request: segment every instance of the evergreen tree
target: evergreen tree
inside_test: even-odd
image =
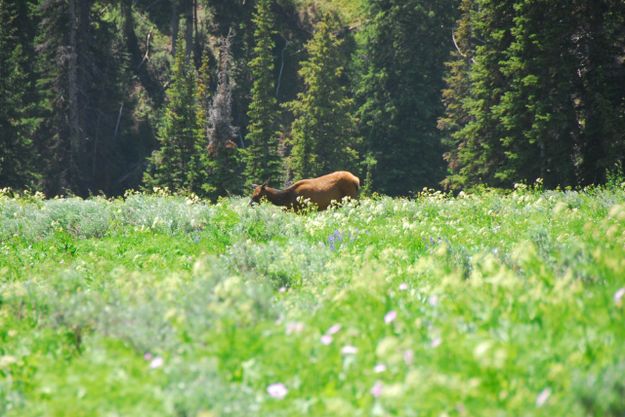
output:
[[[202,56],[201,65],[198,71],[196,94],[196,115],[197,125],[196,138],[194,144],[194,151],[191,159],[189,172],[192,176],[190,179],[190,187],[192,191],[201,196],[212,196],[216,190],[215,186],[211,184],[210,177],[210,173],[215,167],[214,161],[210,158],[208,149],[209,145],[208,133],[210,128],[209,123],[209,111],[211,103],[211,84],[210,51],[206,47]]]
[[[68,112],[67,69],[67,24],[68,8],[64,1],[47,0],[41,3],[40,10],[42,17],[40,28],[37,35],[37,47],[39,51],[37,63],[38,70],[41,75],[39,82],[41,90],[41,106],[46,116],[41,126],[42,136],[47,136],[41,145],[43,154],[47,156],[47,162],[44,168],[44,188],[47,193],[53,195],[61,193],[71,188],[70,179],[76,171],[71,156],[71,152],[68,145],[69,129],[66,116]],[[56,65],[49,65],[52,61]]]
[[[570,11],[576,24],[576,29],[572,34],[574,45],[574,54],[578,59],[576,71],[572,73],[577,93],[575,97],[578,123],[582,130],[578,147],[581,153],[576,159],[581,161],[578,168],[578,182],[582,184],[603,183],[606,179],[606,171],[618,164],[625,166],[625,101],[625,66],[623,62],[625,47],[625,2],[618,0],[570,0]]]
[[[449,134],[447,142],[451,148],[447,154],[450,171],[447,183],[453,187],[483,183],[496,186],[509,186],[518,181],[532,182],[540,176],[547,187],[604,182],[606,170],[623,159],[625,152],[623,109],[623,83],[625,72],[616,62],[623,49],[623,2],[574,0],[559,2],[520,0],[504,2],[481,0],[472,7],[464,6],[459,28],[459,38],[469,52],[466,57],[457,57],[449,63],[448,86],[444,93],[448,113],[439,123]]]
[[[39,134],[47,161],[44,186],[47,193],[53,195],[69,191],[84,196],[102,191],[109,194],[119,192],[119,179],[126,174],[127,151],[133,147],[129,144],[129,119],[125,116],[133,110],[128,98],[131,81],[131,77],[126,54],[116,52],[122,43],[115,28],[115,23],[94,10],[100,5],[96,0],[43,0],[38,9],[42,17],[37,37],[37,70],[41,77],[37,82],[40,88],[41,106],[46,112]]]
[[[441,184],[448,189],[456,189],[464,184],[464,178],[459,172],[461,166],[459,153],[465,146],[465,138],[457,133],[471,120],[469,112],[463,104],[463,100],[468,96],[470,89],[470,81],[469,77],[474,54],[471,31],[471,9],[476,3],[472,0],[462,0],[460,7],[461,16],[452,35],[452,40],[455,48],[452,52],[450,61],[446,63],[447,73],[445,77],[446,87],[442,92],[442,98],[446,113],[438,121],[438,127],[443,133],[442,142],[446,149],[443,156],[448,165],[448,175]]]
[[[304,83],[304,91],[298,94],[297,99],[286,106],[293,112],[295,119],[292,124],[290,141],[292,148],[288,162],[289,167],[295,178],[315,177],[335,170],[353,169],[357,158],[356,152],[353,148],[355,128],[352,113],[354,102],[348,95],[348,84],[346,68],[349,63],[349,54],[342,48],[344,41],[339,35],[341,25],[337,17],[332,15],[326,15],[316,26],[314,36],[306,45],[307,58],[301,65],[299,73]]]
[[[575,94],[572,78],[576,72],[577,63],[572,51],[572,29],[574,25],[570,11],[570,5],[565,2],[533,1],[520,0],[515,3],[515,15],[511,27],[512,41],[507,52],[507,59],[501,62],[501,72],[509,81],[500,103],[492,108],[493,115],[497,117],[504,130],[500,139],[505,155],[505,164],[494,174],[505,186],[520,181],[533,182],[539,177],[543,179],[546,187],[575,184],[574,149],[579,132],[574,103],[571,99]]]
[[[34,134],[36,123],[33,113],[32,103],[29,103],[27,95],[28,83],[28,76],[25,71],[27,66],[21,43],[18,38],[16,4],[21,2],[5,0],[0,0],[0,66],[0,187],[10,187],[18,189],[35,186],[37,178],[36,159],[35,147],[32,139]]]
[[[462,64],[458,74],[466,73],[466,80],[458,80],[445,98],[448,104],[447,124],[452,127],[452,142],[457,144],[457,149],[448,155],[451,161],[452,175],[447,178],[452,188],[483,183],[494,186],[511,185],[509,175],[502,175],[507,162],[506,155],[502,140],[507,134],[496,112],[510,81],[502,69],[501,63],[506,61],[508,49],[512,42],[511,28],[514,16],[514,0],[497,1],[493,0],[478,0],[475,7],[464,7],[461,23],[470,26],[473,39],[479,39],[479,45],[467,52],[471,62]],[[457,107],[450,113],[449,103],[456,103]],[[459,93],[460,97],[453,97],[453,93]]]
[[[209,180],[208,187],[213,190],[212,198],[240,193],[242,188],[241,170],[242,171],[240,154],[237,143],[239,129],[233,125],[232,116],[232,91],[234,83],[230,73],[232,60],[231,51],[232,31],[228,36],[221,38],[220,44],[217,88],[208,112],[207,136],[208,140],[208,152],[211,159],[209,173]]]
[[[437,129],[436,122],[443,112],[440,93],[443,87],[444,64],[452,47],[451,30],[456,12],[456,0],[448,0],[435,2],[420,0],[371,0],[368,13],[369,20],[365,50],[366,72],[360,83],[359,93],[362,103],[359,111],[361,132],[371,155],[377,162],[373,170],[373,190],[395,195],[404,195],[438,183],[443,178],[444,168],[442,157],[441,134]]]
[[[177,41],[177,49],[173,68],[171,85],[167,91],[167,101],[161,127],[158,132],[158,139],[160,143],[160,148],[154,152],[149,162],[150,164],[144,179],[146,185],[151,186],[167,187],[173,191],[189,191],[193,188],[195,171],[191,170],[195,147],[197,128],[195,100],[195,92],[196,88],[194,70],[187,59],[182,34]]]
[[[273,39],[275,34],[274,23],[274,18],[271,11],[272,0],[258,0],[257,9],[253,19],[255,26],[254,38],[255,42],[254,56],[249,65],[253,81],[251,93],[252,97],[248,112],[249,123],[246,138],[246,147],[244,150],[246,187],[253,183],[270,179],[276,180],[280,177],[281,165],[278,149],[277,127],[278,111],[277,101],[275,97],[274,60],[273,52],[275,45]]]

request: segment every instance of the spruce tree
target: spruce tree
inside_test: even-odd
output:
[[[216,190],[214,185],[211,184],[210,177],[210,173],[214,168],[214,161],[210,158],[209,151],[209,140],[208,136],[209,128],[209,121],[208,116],[211,103],[211,79],[210,52],[207,46],[203,52],[200,67],[198,71],[196,85],[196,118],[197,124],[194,145],[194,150],[191,158],[188,176],[191,190],[198,195],[203,196],[212,196]]]
[[[36,186],[37,176],[35,147],[32,140],[36,121],[33,117],[32,103],[29,103],[26,93],[28,86],[28,76],[25,72],[26,62],[22,47],[17,36],[18,32],[16,25],[16,1],[0,0],[0,66],[0,187],[10,187],[18,189]]]
[[[574,81],[575,84],[578,122],[582,129],[578,145],[579,151],[578,181],[583,185],[605,182],[606,172],[619,164],[625,167],[625,66],[623,62],[625,47],[625,2],[606,0],[570,0],[570,11],[576,24],[576,30],[571,34],[574,41],[574,53],[578,60]]]
[[[493,115],[497,117],[504,130],[500,139],[505,155],[506,162],[495,175],[506,186],[518,181],[533,182],[540,177],[547,187],[571,185],[575,183],[574,151],[576,139],[579,135],[579,126],[576,119],[576,112],[572,98],[576,94],[571,78],[576,73],[577,63],[572,51],[572,31],[574,24],[570,10],[571,5],[566,2],[532,1],[520,0],[515,3],[515,15],[511,29],[512,41],[506,54],[508,58],[501,62],[501,72],[509,81],[499,104],[492,109]]]
[[[475,7],[464,7],[462,20],[469,19],[472,37],[479,40],[479,44],[469,53],[471,62],[461,70],[461,74],[470,64],[467,75],[469,85],[460,86],[461,81],[455,86],[460,97],[445,96],[448,103],[455,102],[461,107],[456,109],[447,115],[454,124],[452,137],[458,148],[452,153],[453,157],[452,175],[448,179],[452,187],[480,184],[482,183],[493,186],[511,186],[511,178],[505,170],[508,162],[502,138],[506,137],[506,129],[496,112],[507,89],[510,81],[502,69],[502,64],[508,56],[507,52],[513,40],[511,30],[514,17],[514,0],[497,1],[493,0],[478,0]]]
[[[372,173],[373,190],[395,195],[403,195],[418,191],[425,186],[434,186],[443,179],[444,172],[443,149],[441,145],[441,134],[437,128],[437,120],[443,113],[440,91],[443,87],[444,63],[453,47],[451,33],[456,11],[456,0],[447,0],[434,2],[422,0],[371,0],[369,6],[365,50],[365,74],[360,81],[359,94],[361,102],[359,113],[359,127],[369,153],[377,161]]]
[[[599,183],[605,180],[606,170],[623,160],[625,153],[623,105],[625,71],[617,63],[623,47],[622,34],[624,16],[622,3],[573,0],[558,2],[526,0],[506,1],[480,0],[471,7],[464,7],[459,27],[469,28],[458,33],[470,60],[456,58],[449,63],[448,86],[444,93],[447,113],[439,122],[448,135],[447,143],[451,148],[447,154],[450,172],[446,183],[455,188],[482,183],[506,187],[520,181],[532,182],[541,177],[546,187]]]
[[[38,83],[41,91],[41,98],[40,105],[43,110],[45,118],[41,126],[41,135],[45,138],[40,145],[42,154],[46,156],[47,162],[43,168],[44,177],[43,186],[47,194],[54,195],[72,189],[71,179],[76,171],[70,158],[71,154],[68,144],[69,130],[66,116],[68,112],[67,71],[67,16],[68,12],[66,2],[50,0],[40,3],[39,10],[42,17],[36,41],[39,52],[37,59],[37,69],[41,76]],[[62,101],[61,97],[67,98]]]
[[[287,107],[291,110],[295,119],[292,124],[290,143],[292,147],[288,162],[289,168],[296,179],[319,176],[335,170],[354,169],[358,155],[354,149],[355,129],[353,115],[354,102],[348,95],[348,82],[346,70],[349,60],[349,55],[343,48],[344,39],[339,36],[341,24],[337,17],[328,14],[316,25],[314,35],[306,45],[307,58],[301,65],[299,72],[304,84],[304,91],[298,94],[296,100],[288,103]]]
[[[185,51],[182,34],[177,41],[177,49],[172,74],[172,82],[166,93],[167,99],[164,115],[158,133],[160,148],[154,152],[149,161],[149,166],[144,178],[145,184],[150,187],[167,187],[172,191],[191,191],[193,182],[192,160],[195,149],[195,144],[197,128],[195,100],[195,91],[196,87],[194,69],[189,63]]]
[[[246,147],[244,151],[246,187],[253,183],[270,179],[278,180],[281,173],[281,163],[278,151],[277,123],[278,115],[278,107],[275,95],[275,68],[273,52],[275,45],[273,38],[275,34],[274,23],[274,18],[271,10],[272,0],[259,0],[253,21],[255,25],[253,57],[249,64],[253,81],[251,93],[251,101],[248,111],[248,132],[246,136]]]
[[[465,145],[465,138],[457,133],[471,120],[469,112],[463,104],[463,100],[468,96],[470,89],[470,72],[473,61],[474,47],[472,40],[471,9],[476,3],[472,0],[462,0],[460,7],[460,17],[452,34],[452,40],[454,44],[450,60],[446,64],[447,72],[445,78],[446,87],[442,90],[442,98],[445,109],[445,114],[438,119],[438,127],[443,132],[442,141],[445,148],[444,158],[448,166],[448,176],[441,182],[445,189],[457,189],[464,185],[466,178],[460,174],[460,161],[459,152]]]
[[[89,11],[93,0],[80,1],[72,0],[43,0],[40,4],[42,19],[38,34],[38,68],[42,76],[40,83],[42,100],[41,104],[46,112],[42,127],[45,133],[44,152],[48,157],[49,162],[46,167],[44,187],[47,193],[53,195],[69,192],[84,195],[89,194],[89,187],[87,163],[91,161],[86,152],[87,138],[93,138],[87,124],[92,121],[87,114],[88,109],[94,109],[90,102],[89,85],[93,75],[92,56],[89,46],[92,36]]]
[[[94,0],[42,0],[39,4],[40,21],[37,37],[37,65],[40,106],[45,111],[38,135],[47,161],[44,178],[44,186],[47,193],[52,195],[69,192],[84,196],[101,192],[112,194],[123,191],[124,177],[128,177],[128,156],[136,142],[130,141],[130,116],[134,111],[128,91],[133,91],[131,69],[125,53],[118,53],[121,42],[114,22],[101,13],[95,13],[99,3]],[[137,163],[137,158],[131,162]]]

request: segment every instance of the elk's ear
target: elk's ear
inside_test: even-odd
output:
[[[265,187],[268,185],[269,179],[268,179],[264,181],[262,185]]]
[[[253,184],[251,185],[252,189],[256,189],[259,185],[257,184]]]

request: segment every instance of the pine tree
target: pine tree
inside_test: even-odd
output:
[[[444,94],[448,111],[439,123],[448,133],[449,185],[455,188],[482,183],[497,186],[509,186],[518,181],[532,182],[541,177],[547,187],[604,182],[606,170],[623,159],[625,152],[623,109],[622,99],[625,71],[615,63],[622,52],[623,3],[579,0],[558,2],[527,0],[501,1],[480,0],[472,7],[463,7],[462,27],[471,29],[459,33],[471,60],[457,58],[449,63],[448,87]]]
[[[195,145],[197,129],[195,98],[195,78],[194,69],[190,64],[186,56],[182,34],[177,41],[177,50],[174,62],[171,85],[167,91],[167,102],[161,126],[158,132],[158,139],[160,143],[160,148],[154,152],[150,159],[150,164],[144,178],[145,184],[151,187],[167,187],[172,191],[191,191],[193,182],[192,159],[195,152]]]
[[[22,47],[17,36],[16,17],[16,2],[5,0],[0,0],[0,66],[0,187],[10,187],[18,189],[35,186],[38,177],[35,165],[36,155],[33,138],[36,121],[32,116],[32,103],[28,102],[26,91],[28,84],[28,77],[25,71],[26,63]]]
[[[448,165],[448,176],[441,182],[445,189],[457,189],[464,185],[465,178],[459,172],[461,166],[459,153],[461,149],[465,147],[465,138],[457,133],[471,120],[469,112],[463,104],[463,100],[468,96],[470,89],[470,72],[473,61],[474,49],[471,31],[471,7],[475,5],[474,0],[462,0],[460,7],[460,17],[452,34],[453,38],[454,48],[451,54],[451,60],[446,63],[447,71],[445,78],[446,87],[442,92],[442,98],[445,108],[445,114],[438,119],[438,127],[443,133],[442,142],[446,150],[443,156]]]
[[[257,9],[253,19],[255,26],[254,38],[255,42],[254,56],[249,65],[253,81],[251,93],[252,99],[248,111],[249,124],[246,139],[246,146],[244,150],[246,187],[253,183],[270,179],[277,180],[281,173],[281,164],[278,152],[277,122],[278,114],[278,107],[275,95],[275,88],[274,72],[275,68],[273,52],[275,46],[273,38],[275,34],[274,23],[274,18],[271,11],[272,0],[258,0]]]
[[[459,71],[466,74],[466,80],[457,80],[445,98],[448,103],[456,103],[458,107],[451,112],[448,104],[447,116],[452,124],[452,142],[457,144],[456,150],[448,154],[454,164],[449,166],[452,172],[447,181],[452,188],[483,183],[492,186],[511,186],[511,177],[505,170],[507,164],[506,153],[502,140],[507,134],[496,111],[508,87],[510,80],[504,73],[501,63],[506,61],[508,49],[512,42],[511,28],[514,16],[514,0],[499,1],[491,0],[478,0],[474,7],[464,7],[461,22],[468,20],[464,25],[470,25],[472,38],[479,39],[479,44],[469,52],[470,64],[466,63]]]
[[[129,140],[130,121],[128,116],[132,113],[132,103],[128,93],[131,88],[132,78],[126,54],[117,52],[122,43],[113,21],[94,11],[100,4],[95,0],[42,0],[38,6],[41,17],[37,37],[37,72],[42,75],[38,81],[41,108],[45,111],[38,135],[47,160],[44,185],[46,192],[52,195],[69,192],[84,196],[100,192],[111,194],[123,191],[120,179],[127,175],[127,159],[134,143]]]
[[[86,135],[86,113],[88,96],[77,92],[88,90],[85,86],[89,72],[86,68],[87,54],[86,41],[92,37],[88,36],[91,0],[83,2],[56,0],[43,0],[39,6],[42,19],[38,36],[38,68],[42,76],[40,81],[42,100],[41,104],[47,113],[42,127],[47,137],[43,145],[45,153],[49,156],[49,162],[46,167],[44,187],[47,193],[53,195],[68,192],[86,194],[83,164],[89,159],[84,156],[84,139]],[[57,65],[49,65],[53,61]]]
[[[208,116],[211,103],[211,79],[210,52],[207,46],[203,53],[200,67],[198,71],[196,94],[196,115],[197,125],[196,136],[194,144],[194,151],[190,163],[189,173],[190,189],[199,196],[213,196],[216,190],[215,186],[211,185],[210,176],[210,172],[214,170],[215,166],[214,162],[210,157],[208,149],[209,145],[208,133],[210,128]]]
[[[456,11],[456,0],[450,0],[433,2],[421,0],[371,0],[368,11],[369,23],[366,29],[365,60],[365,74],[360,82],[359,95],[361,102],[359,111],[360,131],[364,138],[369,153],[377,161],[372,174],[374,190],[394,195],[403,195],[420,190],[423,186],[435,186],[443,177],[444,172],[443,149],[441,145],[441,134],[437,127],[437,120],[443,113],[440,91],[443,87],[444,63],[453,47],[451,33]]]
[[[511,30],[512,40],[507,52],[507,59],[501,62],[501,72],[509,81],[500,103],[491,110],[499,120],[504,130],[501,140],[506,162],[495,175],[506,185],[519,181],[532,182],[541,177],[546,187],[575,184],[574,149],[579,130],[572,98],[575,94],[571,77],[576,73],[577,63],[572,51],[572,16],[568,2],[531,1],[521,0],[515,4],[515,16]]]
[[[297,99],[287,105],[295,117],[291,129],[291,154],[288,161],[289,167],[295,178],[315,177],[335,170],[353,169],[357,159],[357,152],[353,149],[355,133],[353,114],[354,101],[348,97],[348,84],[346,68],[349,63],[349,54],[342,48],[344,41],[338,34],[342,28],[337,16],[326,15],[316,26],[314,36],[306,45],[307,58],[301,65],[299,73],[304,83],[304,91],[298,94]]]
[[[625,162],[625,66],[623,62],[625,47],[625,2],[606,0],[570,0],[570,11],[576,24],[576,29],[572,34],[574,53],[578,60],[574,80],[576,95],[578,122],[582,129],[578,146],[580,151],[578,173],[578,181],[582,184],[603,183],[606,179],[606,171]]]

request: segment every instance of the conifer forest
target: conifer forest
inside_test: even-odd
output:
[[[250,185],[267,180],[276,187],[343,168],[359,176],[365,191],[396,196],[414,195],[425,187],[457,191],[481,185],[505,188],[542,179],[546,188],[603,184],[612,173],[621,173],[625,157],[625,1],[617,0],[201,0],[0,0],[0,187],[41,191],[48,195],[122,195],[126,190],[165,187],[174,192],[192,192],[203,198],[247,194]]]

